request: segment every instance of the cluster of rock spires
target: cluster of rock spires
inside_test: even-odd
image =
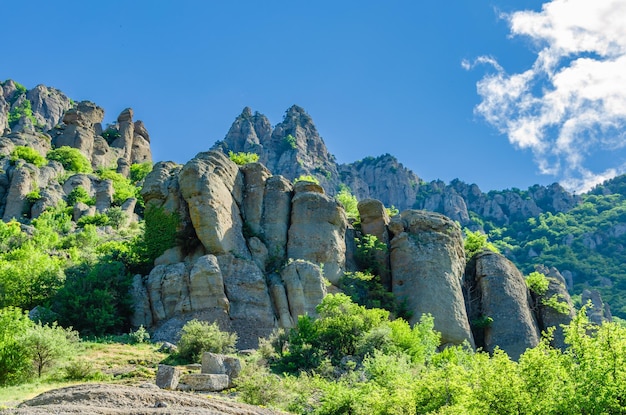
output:
[[[490,351],[499,346],[515,358],[538,342],[541,330],[556,326],[555,345],[562,346],[564,338],[557,328],[571,319],[573,309],[562,277],[556,269],[542,270],[551,277],[549,291],[542,296],[530,293],[518,269],[502,255],[486,252],[466,259],[459,223],[468,224],[470,210],[501,223],[547,211],[569,210],[578,200],[557,185],[533,188],[523,199],[516,191],[485,195],[475,186],[456,181],[447,186],[440,182],[424,183],[389,154],[339,166],[324,144],[308,114],[296,105],[288,110],[284,120],[273,128],[266,117],[246,108],[234,122],[224,140],[182,166],[172,162],[158,162],[143,184],[142,194],[147,207],[158,207],[181,217],[180,233],[190,236],[187,244],[172,248],[159,257],[149,275],[135,275],[133,282],[135,309],[132,323],[153,329],[155,339],[172,340],[184,323],[193,318],[219,322],[222,328],[238,332],[240,349],[250,347],[277,327],[292,327],[300,314],[315,315],[315,307],[328,292],[336,292],[344,272],[357,270],[355,237],[369,233],[387,245],[388,251],[377,256],[384,283],[408,309],[413,324],[426,312],[433,315],[444,344],[464,343]],[[94,168],[116,166],[118,172],[128,177],[130,164],[151,160],[149,136],[141,120],[134,123],[132,109],[121,112],[116,124],[102,129],[103,109],[88,101],[75,104],[56,89],[39,86],[26,92],[10,81],[0,84],[0,155],[9,155],[16,146],[30,146],[43,155],[53,148],[67,145],[82,151]],[[0,157],[0,215],[4,219],[34,217],[67,197],[79,185],[97,200],[93,210],[102,212],[111,207],[112,183],[89,174],[75,174],[61,184],[58,179],[66,172],[55,160],[42,167]],[[343,183],[360,199],[361,230],[354,229],[347,220],[343,207],[332,197]],[[258,153],[261,161],[238,167],[224,154],[229,151]],[[542,301],[555,295],[568,306],[568,314],[556,313]],[[585,295],[595,303],[593,318],[599,321],[607,317],[601,299],[589,291]],[[9,122],[9,113],[28,100],[33,114]],[[383,205],[394,205],[404,211],[390,219]],[[305,181],[291,182],[302,174],[318,177],[320,185]],[[74,219],[94,212],[77,204]],[[37,189],[41,195],[33,205],[27,203],[27,195]],[[135,202],[128,200],[125,209],[132,213]]]
[[[133,122],[133,109],[126,109],[118,116],[117,123],[106,128],[108,135],[103,135],[104,110],[88,100],[75,104],[60,91],[41,85],[27,91],[20,89],[16,83],[10,80],[0,84],[0,143],[0,216],[5,221],[15,218],[35,218],[48,207],[55,206],[75,188],[81,185],[96,201],[95,207],[80,206],[75,213],[75,221],[83,214],[92,214],[96,211],[103,212],[111,206],[113,191],[112,182],[89,174],[75,174],[60,184],[58,179],[66,173],[62,165],[54,160],[41,167],[21,161],[13,164],[8,156],[18,146],[31,147],[44,157],[51,149],[66,146],[78,149],[90,162],[93,169],[115,167],[118,172],[128,178],[131,164],[152,161],[149,135],[142,121]],[[24,115],[9,125],[9,115],[28,100],[33,116]],[[29,204],[28,195],[37,191],[40,196],[36,202]],[[132,214],[135,200],[130,200],[123,208]]]
[[[188,319],[195,318],[220,322],[224,328],[238,332],[242,348],[254,347],[258,337],[264,337],[277,327],[292,327],[300,314],[315,315],[315,307],[327,292],[337,292],[343,272],[356,270],[354,238],[361,233],[373,235],[388,245],[388,253],[379,258],[381,269],[388,269],[385,280],[398,301],[404,302],[414,324],[426,313],[433,315],[436,329],[441,332],[444,345],[466,343],[492,352],[497,345],[515,358],[538,343],[542,330],[556,326],[555,346],[564,346],[559,324],[566,324],[573,317],[573,308],[562,276],[554,269],[544,270],[550,277],[550,289],[543,295],[531,294],[520,271],[504,256],[488,251],[478,254],[467,265],[461,230],[458,224],[441,214],[419,210],[406,210],[390,219],[381,201],[369,199],[359,202],[361,232],[348,223],[342,206],[326,194],[320,185],[304,181],[293,184],[280,175],[273,175],[259,162],[239,167],[220,151],[201,153],[182,167],[168,161],[158,163],[146,179],[142,193],[147,206],[159,207],[180,216],[184,227],[190,227],[201,243],[187,253],[181,246],[170,249],[155,261],[157,265],[148,276],[135,276],[133,287],[136,307],[132,324],[152,327],[157,339],[168,340]],[[569,308],[567,313],[557,313],[542,301],[555,295]]]

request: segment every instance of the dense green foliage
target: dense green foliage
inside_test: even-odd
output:
[[[145,178],[152,170],[153,166],[151,162],[145,162],[141,163],[135,163],[130,166],[130,181],[135,184],[142,182]]]
[[[465,237],[464,242],[464,246],[467,260],[471,259],[475,255],[481,252],[486,249],[493,252],[499,253],[498,249],[495,245],[488,241],[488,237],[483,233],[479,231],[472,232],[468,229],[464,229]]]
[[[103,131],[101,135],[106,141],[110,146],[116,139],[121,138],[121,134],[117,129],[110,127]]]
[[[525,279],[525,281],[529,289],[534,293],[541,296],[547,292],[549,286],[549,282],[546,276],[543,274],[535,271],[529,274]]]
[[[81,202],[91,206],[95,205],[95,197],[91,197],[85,189],[81,186],[77,186],[68,194],[67,199],[67,204],[70,206],[74,206],[76,203]]]
[[[289,134],[283,138],[283,146],[284,150],[293,150],[297,149],[297,141],[295,137],[293,135]]]
[[[239,152],[235,153],[231,151],[229,151],[228,155],[231,161],[238,165],[244,165],[250,163],[257,162],[259,159],[259,155],[255,153],[247,152]]]
[[[147,264],[152,264],[157,257],[163,254],[166,250],[175,246],[180,225],[180,218],[178,214],[168,212],[162,207],[158,207],[150,205],[145,210],[144,214],[145,228],[139,248],[142,256]]]
[[[25,381],[35,373],[40,378],[44,371],[55,365],[60,359],[69,357],[73,352],[78,341],[78,333],[70,329],[65,329],[55,324],[49,325],[32,322],[21,309],[12,307],[0,308],[0,387]]]
[[[184,325],[180,333],[180,339],[178,343],[178,356],[185,361],[197,363],[201,361],[202,354],[206,352],[219,353],[231,353],[235,351],[234,347],[237,340],[237,335],[233,333],[229,333],[221,330],[217,323],[209,323],[204,321],[192,320]]]
[[[41,167],[47,164],[47,160],[33,148],[25,146],[16,146],[12,152],[11,151],[10,159],[13,163],[20,159],[33,164],[38,167]]]
[[[583,309],[565,330],[568,347],[563,351],[551,347],[549,332],[536,348],[527,350],[516,363],[499,349],[491,355],[462,346],[456,346],[437,351],[439,336],[433,329],[432,319],[427,317],[412,329],[402,320],[388,321],[380,311],[369,310],[350,304],[345,297],[329,295],[320,306],[318,319],[302,318],[289,333],[278,333],[262,343],[260,351],[263,358],[249,363],[237,381],[237,390],[244,401],[259,405],[268,405],[300,414],[522,414],[620,414],[626,412],[626,329],[614,323],[606,323],[600,327],[589,324]],[[272,370],[280,376],[271,376]]]
[[[47,159],[57,161],[63,165],[66,170],[79,173],[88,173],[93,172],[89,161],[78,149],[67,146],[63,146],[52,150],[47,155]]]
[[[601,292],[604,301],[609,303],[613,315],[626,319],[626,270],[623,265],[626,261],[626,233],[622,231],[626,226],[626,176],[620,176],[596,188],[589,193],[581,196],[582,202],[566,213],[543,213],[537,217],[522,221],[513,219],[508,225],[500,225],[484,220],[482,224],[487,232],[491,241],[526,274],[535,270],[535,266],[539,264],[558,268],[561,272],[570,271],[574,277],[573,292],[580,293],[585,287],[591,287]]]
[[[335,197],[344,208],[346,215],[348,219],[352,219],[358,222],[360,218],[358,208],[357,209],[358,202],[357,198],[351,193],[349,188],[343,187]]]

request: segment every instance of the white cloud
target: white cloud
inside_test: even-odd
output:
[[[541,173],[557,175],[563,184],[575,190],[581,190],[626,171],[626,166],[616,159],[614,166],[603,166],[600,172],[594,172],[587,162],[596,151],[618,150],[626,147],[626,0],[554,0],[544,4],[540,12],[522,11],[502,16],[509,22],[512,36],[524,36],[532,40],[538,50],[535,62],[527,71],[509,75],[493,57],[481,56],[473,63],[463,62],[462,66],[467,69],[479,64],[487,64],[495,70],[477,83],[477,90],[482,99],[475,111],[506,135],[511,143],[521,148],[532,149]]]

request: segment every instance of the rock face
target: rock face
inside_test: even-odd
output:
[[[423,211],[410,211],[403,212],[391,220],[389,228],[392,235],[390,255],[392,282],[392,290],[399,301],[405,301],[408,309],[412,314],[411,323],[417,322],[423,314],[429,313],[434,317],[435,329],[442,333],[442,343],[460,344],[464,341],[474,344],[465,308],[461,285],[465,263],[465,256],[460,228],[454,222],[440,214]]]
[[[519,270],[507,259],[501,255],[487,250],[474,256],[469,266],[469,270],[467,274],[469,289],[470,318],[472,319],[477,340],[477,346],[481,346],[487,351],[492,352],[497,346],[506,352],[511,358],[516,359],[528,348],[534,347],[538,344],[540,336],[539,328],[532,312],[532,301],[523,277]]]

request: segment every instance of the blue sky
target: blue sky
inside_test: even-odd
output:
[[[560,182],[579,190],[625,170],[626,78],[625,42],[626,0],[555,0],[551,2],[491,0],[454,2],[392,1],[149,1],[145,0],[95,2],[34,0],[3,5],[5,45],[0,71],[0,79],[13,79],[30,88],[41,83],[60,89],[75,100],[92,100],[105,109],[105,121],[112,122],[125,107],[132,107],[151,134],[154,159],[185,162],[223,137],[245,105],[268,116],[273,125],[281,121],[285,110],[296,103],[308,111],[331,152],[343,163],[389,152],[427,181],[460,179],[489,190]]]

